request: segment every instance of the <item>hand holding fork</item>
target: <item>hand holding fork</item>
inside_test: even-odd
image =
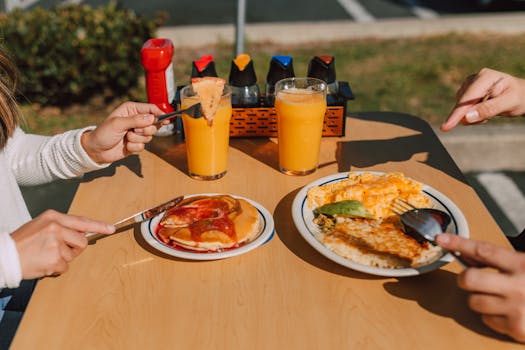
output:
[[[451,220],[448,214],[439,210],[428,208],[417,208],[402,199],[396,199],[391,208],[394,213],[398,215],[404,227],[404,232],[420,242],[429,242],[430,244],[437,245],[436,240],[436,236],[444,232]],[[464,268],[472,266],[459,253],[445,250],[443,251],[451,253]]]

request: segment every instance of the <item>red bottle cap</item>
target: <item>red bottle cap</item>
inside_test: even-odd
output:
[[[146,41],[143,45],[141,51],[141,62],[143,66],[147,70],[162,70],[166,68],[172,61],[173,56],[174,52],[174,46],[170,39],[154,38]]]

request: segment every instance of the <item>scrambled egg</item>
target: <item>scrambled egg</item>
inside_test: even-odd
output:
[[[313,209],[325,204],[345,200],[358,200],[378,219],[384,218],[394,215],[390,209],[391,205],[396,198],[402,199],[416,207],[429,207],[430,201],[422,192],[422,184],[407,178],[401,173],[389,173],[381,174],[363,173],[359,174],[350,172],[347,180],[346,179],[313,188],[308,191],[307,198],[309,207]]]

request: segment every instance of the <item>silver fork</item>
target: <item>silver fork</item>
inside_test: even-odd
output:
[[[202,108],[200,103],[197,103],[183,110],[179,110],[158,116],[156,122],[160,122],[164,120],[168,120],[172,119],[177,116],[184,114],[196,119],[202,117]]]
[[[435,239],[438,234],[443,233],[443,227],[431,213],[432,212],[435,214],[444,215],[448,216],[448,214],[435,209],[417,208],[402,199],[396,199],[390,209],[397,215],[398,215],[404,227],[404,232],[411,236],[419,242],[423,242],[426,241],[436,246]],[[459,253],[445,250],[442,250],[446,253],[451,253],[464,268],[471,266]]]

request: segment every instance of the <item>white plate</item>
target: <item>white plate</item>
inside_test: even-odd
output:
[[[146,221],[141,224],[141,232],[146,242],[154,248],[169,255],[185,259],[194,260],[214,260],[232,257],[245,253],[254,249],[267,242],[272,238],[274,231],[274,221],[268,210],[258,203],[250,199],[238,196],[232,195],[232,197],[246,200],[256,208],[259,214],[261,225],[260,231],[256,238],[249,242],[237,248],[233,248],[221,251],[211,252],[200,252],[183,249],[179,249],[171,247],[165,244],[156,237],[155,230],[164,214],[164,212]],[[215,193],[207,193],[203,194],[196,194],[184,197],[187,198],[198,196],[206,196],[219,195]]]
[[[433,263],[417,268],[388,269],[368,266],[356,263],[345,258],[331,251],[315,238],[315,234],[319,232],[318,226],[313,223],[314,216],[312,209],[308,207],[306,201],[307,193],[310,188],[334,182],[348,178],[348,172],[336,174],[319,179],[309,184],[302,188],[295,198],[292,205],[292,214],[294,222],[299,232],[312,247],[329,259],[339,264],[355,270],[375,275],[397,277],[418,275],[432,271],[448,263],[454,259],[449,253]],[[423,191],[432,201],[435,208],[440,209],[448,213],[451,218],[451,222],[446,231],[464,237],[469,237],[469,231],[466,219],[458,207],[446,196],[432,187],[423,184]],[[369,172],[376,174],[384,174],[379,172]]]

